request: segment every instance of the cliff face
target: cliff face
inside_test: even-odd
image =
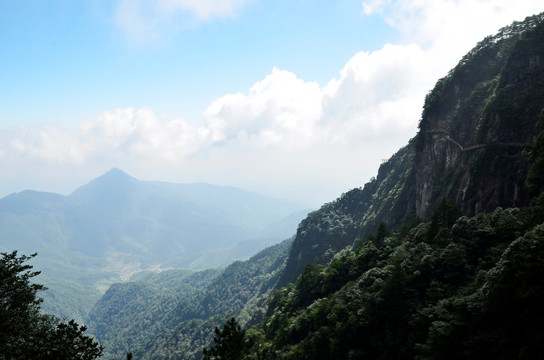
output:
[[[520,206],[526,204],[529,198],[526,181],[533,153],[533,141],[540,131],[536,125],[544,106],[544,35],[543,16],[539,15],[502,29],[499,33],[480,42],[445,78],[441,79],[427,98],[416,142],[415,176],[416,180],[416,214],[423,219],[443,196],[456,205],[467,215],[490,211],[498,207]]]
[[[283,286],[292,281],[303,271],[305,265],[309,262],[316,264],[327,264],[336,253],[360,240],[364,239],[371,233],[377,230],[380,222],[386,222],[392,227],[397,227],[415,217],[413,187],[414,179],[413,165],[414,159],[414,148],[412,143],[401,149],[386,162],[380,166],[377,177],[373,179],[362,188],[354,189],[344,194],[335,201],[324,205],[318,210],[309,214],[300,224],[287,261],[285,269],[277,285]]]
[[[467,54],[449,74],[438,82],[433,90],[427,95],[417,137],[380,167],[377,177],[360,189],[354,189],[310,215],[300,224],[280,285],[284,285],[296,279],[307,263],[325,264],[340,250],[364,239],[384,221],[392,230],[418,218],[426,220],[444,197],[467,215],[489,212],[498,207],[513,207],[526,205],[532,197],[544,190],[544,85],[544,13],[502,29],[498,34],[486,38]]]

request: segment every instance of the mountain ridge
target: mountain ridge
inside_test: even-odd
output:
[[[33,261],[43,272],[45,285],[52,289],[45,293],[44,309],[60,316],[72,316],[80,320],[84,318],[84,313],[71,314],[54,305],[52,299],[70,298],[70,293],[77,294],[82,304],[92,305],[90,299],[97,301],[101,291],[105,291],[109,285],[135,271],[153,267],[171,268],[194,267],[201,269],[225,265],[236,259],[247,258],[266,246],[292,236],[296,230],[294,222],[279,222],[300,209],[289,202],[238,189],[199,184],[200,194],[191,185],[179,184],[159,185],[155,182],[139,181],[116,167],[78,188],[70,196],[29,190],[8,195],[0,200],[0,251],[11,251],[16,248],[23,253],[40,253]],[[279,226],[278,231],[271,237],[263,236],[263,230],[272,225]],[[90,290],[87,297],[82,289],[82,284]],[[242,241],[251,246],[235,248]],[[237,251],[216,251],[231,247]],[[298,213],[295,217],[300,220],[305,214]],[[189,192],[192,196],[183,196],[183,191]],[[206,197],[206,190],[212,194]]]
[[[326,265],[338,251],[364,240],[385,221],[392,230],[416,220],[427,220],[443,198],[456,205],[468,216],[483,212],[489,212],[498,207],[526,206],[531,198],[528,193],[530,188],[544,189],[543,185],[534,179],[542,179],[544,174],[541,125],[544,112],[544,45],[544,13],[502,28],[496,35],[487,37],[476,45],[447,76],[439,80],[434,88],[427,95],[417,135],[408,144],[380,166],[378,176],[361,188],[351,190],[332,203],[325,205],[302,222],[297,232],[286,268],[278,284],[283,287],[300,276],[307,262]],[[343,231],[351,227],[351,233],[345,237],[320,234],[319,224],[324,224],[334,219]],[[344,210],[344,203],[356,204],[349,210]]]

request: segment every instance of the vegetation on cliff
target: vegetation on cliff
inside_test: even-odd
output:
[[[284,272],[278,285],[283,286],[296,280],[308,262],[326,265],[337,252],[364,239],[384,221],[393,230],[414,221],[428,219],[441,200],[445,198],[468,216],[491,212],[498,207],[524,207],[544,189],[544,132],[544,13],[503,28],[496,35],[487,37],[471,50],[447,76],[440,80],[427,96],[417,136],[380,167],[377,177],[360,189],[354,189],[308,216],[300,225]]]
[[[524,208],[497,209],[493,212],[472,217],[460,216],[456,207],[443,201],[429,221],[392,233],[382,226],[380,231],[355,247],[340,251],[327,266],[308,264],[295,283],[278,290],[270,300],[267,319],[251,332],[258,345],[255,355],[267,359],[432,359],[491,358],[503,359],[522,358],[541,358],[544,354],[544,346],[541,341],[544,335],[544,312],[540,305],[544,300],[544,288],[541,281],[544,274],[544,194],[531,206]]]
[[[227,319],[235,315],[242,324],[254,324],[264,317],[266,309],[266,299],[276,283],[285,261],[291,244],[291,239],[263,250],[246,261],[237,261],[222,271],[216,270],[208,270],[199,272],[175,271],[167,271],[157,274],[140,277],[137,281],[113,285],[91,311],[88,324],[89,330],[105,347],[105,353],[120,358],[126,351],[131,351],[135,358],[158,359],[198,359],[202,356],[201,349],[212,341],[214,327],[220,325]]]

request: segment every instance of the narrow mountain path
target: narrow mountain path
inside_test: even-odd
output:
[[[443,134],[445,139],[449,141],[455,145],[463,152],[474,150],[478,149],[483,148],[489,145],[500,145],[512,147],[522,147],[531,146],[531,144],[525,143],[503,143],[499,142],[491,144],[479,144],[468,146],[466,147],[462,145],[457,141],[455,139],[451,138],[448,131],[441,129],[431,129],[433,130],[424,131],[423,134]]]

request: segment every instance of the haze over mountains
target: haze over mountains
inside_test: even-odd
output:
[[[295,204],[235,188],[202,184],[182,184],[140,181],[114,167],[108,172],[76,190],[68,196],[28,190],[0,199],[1,251],[11,251],[16,249],[21,253],[39,253],[34,265],[43,271],[41,279],[50,289],[45,296],[45,308],[61,315],[82,316],[112,282],[128,279],[133,273],[147,269],[183,268],[202,269],[226,265],[234,259],[247,258],[263,248],[293,235],[299,222],[308,213]],[[58,303],[73,302],[72,307],[79,308],[80,315],[63,313]]]

